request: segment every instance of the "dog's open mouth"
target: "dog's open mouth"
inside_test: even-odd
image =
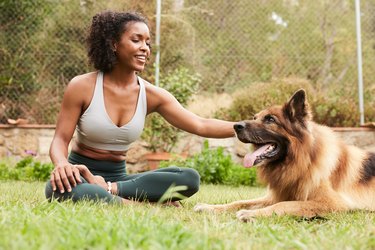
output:
[[[253,144],[256,149],[254,152],[246,154],[244,158],[244,166],[247,167],[251,167],[258,164],[264,160],[268,158],[271,158],[278,154],[278,147],[276,143],[268,143],[266,144]]]

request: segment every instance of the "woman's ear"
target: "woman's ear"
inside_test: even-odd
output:
[[[113,41],[112,44],[112,48],[113,52],[116,52],[117,50],[117,46],[118,48],[117,42]]]

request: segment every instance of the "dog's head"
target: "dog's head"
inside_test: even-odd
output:
[[[235,124],[234,127],[236,134],[239,140],[245,143],[250,143],[254,145],[255,151],[246,155],[245,154],[244,163],[245,167],[250,167],[256,165],[273,165],[284,161],[287,156],[291,143],[302,140],[308,130],[308,123],[312,118],[308,103],[306,99],[306,95],[305,90],[301,89],[293,94],[289,101],[282,106],[273,106],[262,111],[255,115],[253,120],[246,120]]]

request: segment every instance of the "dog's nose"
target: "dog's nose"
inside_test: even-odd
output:
[[[241,122],[234,124],[234,128],[236,132],[240,131],[244,129],[246,125],[245,122]]]

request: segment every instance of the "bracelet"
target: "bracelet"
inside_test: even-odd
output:
[[[108,193],[110,193],[111,195],[112,191],[112,184],[109,180],[107,183],[108,185],[107,189]]]

